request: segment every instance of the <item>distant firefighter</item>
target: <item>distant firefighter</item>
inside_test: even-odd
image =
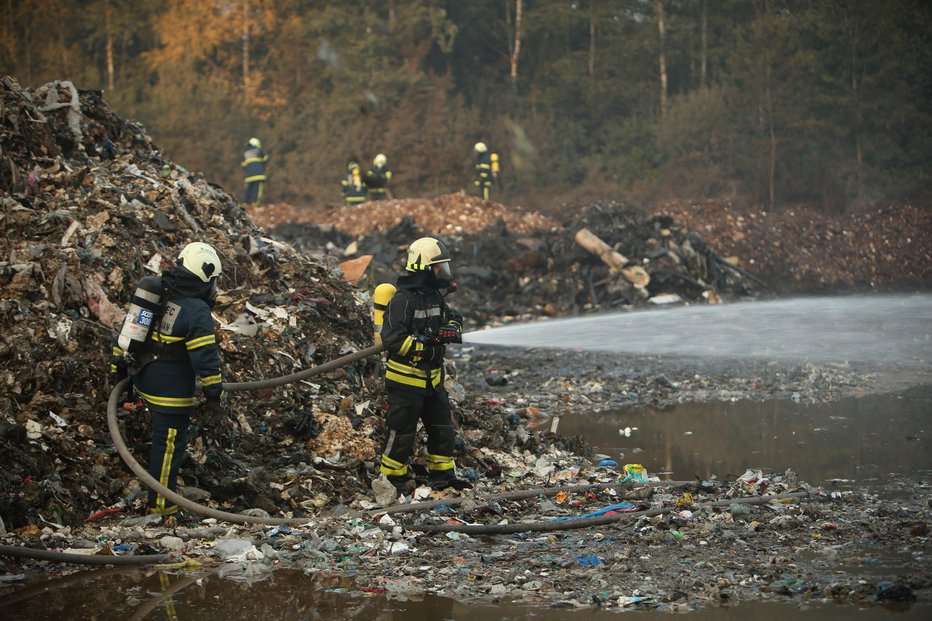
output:
[[[358,205],[364,203],[367,199],[367,187],[363,181],[359,165],[355,159],[351,159],[347,166],[347,173],[344,177],[341,182],[344,199],[346,205]]]
[[[387,198],[393,198],[390,190],[388,186],[392,178],[392,172],[387,164],[387,158],[384,154],[380,153],[374,158],[372,166],[367,171],[365,177],[365,183],[368,189],[368,195],[371,200],[383,200]]]
[[[499,158],[497,153],[489,152],[488,146],[483,142],[477,142],[474,147],[474,152],[476,153],[475,174],[474,184],[478,195],[487,200],[491,198],[491,190],[494,183],[498,181],[500,169],[499,164]]]
[[[243,202],[247,204],[257,204],[263,199],[264,187],[266,178],[265,168],[268,156],[262,147],[258,138],[253,137],[248,141],[241,165],[244,169],[244,186]]]

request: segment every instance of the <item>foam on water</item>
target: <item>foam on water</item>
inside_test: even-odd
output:
[[[826,362],[873,362],[925,367],[932,366],[932,295],[925,294],[796,298],[728,304],[649,309],[566,319],[546,320],[468,333],[463,337],[466,343],[511,346],[613,351],[634,354],[713,356],[731,358],[745,357]]]

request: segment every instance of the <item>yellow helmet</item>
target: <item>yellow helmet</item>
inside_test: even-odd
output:
[[[384,154],[380,153],[375,156],[373,161],[374,165],[379,167],[384,166],[387,162],[387,158]]]
[[[259,139],[255,137],[253,137],[248,140],[248,144],[256,148],[261,148],[261,143]]]
[[[432,265],[440,263],[448,263],[452,260],[445,244],[441,241],[431,237],[422,237],[411,244],[408,249],[408,256],[406,270],[414,272],[425,271]]]
[[[178,264],[196,276],[202,281],[207,283],[221,275],[222,271],[221,261],[217,252],[211,245],[201,242],[192,242],[183,248],[178,257]]]
[[[347,170],[350,171],[354,170],[359,168],[359,164],[355,161],[354,160],[350,160],[347,165]]]
[[[475,144],[474,149],[475,151],[479,153],[483,153],[487,151],[488,149],[487,145],[483,142],[480,141]]]

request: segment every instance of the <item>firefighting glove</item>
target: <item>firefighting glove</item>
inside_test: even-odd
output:
[[[205,440],[212,439],[224,447],[232,447],[233,422],[230,418],[227,405],[223,399],[219,397],[208,397],[201,407],[199,425]]]
[[[451,321],[437,329],[436,333],[439,342],[444,344],[451,343],[462,343],[462,326],[457,322]]]
[[[232,420],[230,419],[227,405],[223,399],[219,397],[208,397],[202,407],[201,425],[204,430],[210,432],[216,431],[219,432],[229,431],[232,427]]]
[[[426,362],[438,362],[442,361],[445,353],[445,346],[439,343],[434,336],[429,339],[422,334],[417,340],[411,355],[415,362],[425,361]]]
[[[415,338],[416,342],[425,345],[435,345],[440,343],[439,337],[436,331],[430,327],[426,327],[423,334],[417,335]]]

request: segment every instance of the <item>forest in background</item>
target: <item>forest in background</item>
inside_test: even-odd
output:
[[[915,0],[359,0],[0,0],[0,71],[33,88],[51,80],[71,80],[80,89],[100,89],[118,115],[142,121],[168,158],[238,193],[242,185],[240,162],[246,139],[257,135],[270,154],[268,201],[335,203],[348,158],[368,163],[377,152],[385,152],[396,175],[395,196],[431,196],[470,187],[474,142],[482,139],[503,156],[503,201],[541,209],[571,195],[577,200],[609,196],[639,200],[723,198],[777,209],[804,203],[837,213],[876,203],[910,202],[927,209],[932,189],[932,2]]]

